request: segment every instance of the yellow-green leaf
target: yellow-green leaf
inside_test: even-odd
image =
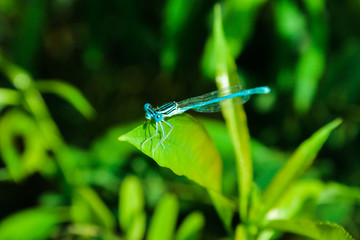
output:
[[[35,81],[36,87],[40,92],[51,93],[55,94],[64,99],[70,103],[82,114],[87,118],[92,118],[95,114],[95,110],[79,90],[70,84],[63,81],[57,80],[43,80],[41,81]]]
[[[197,183],[209,189],[220,191],[221,183],[221,179],[222,163],[219,155],[211,139],[201,123],[189,115],[183,113],[182,115],[173,117],[167,121],[174,126],[171,133],[164,143],[164,148],[160,145],[156,150],[153,158],[160,166],[169,168],[175,173],[179,175],[183,175]],[[148,156],[152,157],[152,150],[159,142],[163,134],[161,134],[150,141],[144,144],[144,148],[141,147],[144,141],[155,134],[155,128],[153,123],[147,122],[119,138],[122,141],[128,141]],[[164,123],[166,132],[171,129]]]
[[[35,209],[30,209],[19,212],[12,215],[4,219],[0,224],[0,239],[15,240],[22,239],[33,240],[50,239],[52,234],[58,225],[63,221],[62,216],[58,212],[51,209],[46,209],[39,208]]]
[[[192,240],[199,239],[201,231],[204,225],[205,221],[205,219],[203,215],[199,212],[193,212],[184,219],[180,226],[175,239],[178,240]]]
[[[353,240],[352,236],[342,227],[336,224],[326,223],[320,223],[304,220],[275,220],[269,222],[265,228],[270,228],[275,230],[292,233],[318,240]]]
[[[176,224],[179,208],[179,204],[176,196],[172,195],[166,195],[159,203],[156,208],[153,216],[150,223],[147,239],[150,240],[165,240],[172,239],[173,234]]]
[[[34,172],[42,168],[47,157],[46,152],[47,149],[41,134],[39,134],[39,129],[34,120],[24,113],[14,110],[13,110],[6,113],[0,120],[0,153],[12,178],[17,181]],[[16,144],[17,140],[22,140],[24,147],[21,151]]]
[[[144,206],[144,198],[142,188],[139,179],[134,176],[127,176],[123,181],[120,189],[119,200],[119,218],[120,226],[123,230],[123,231],[127,232],[132,225],[138,215],[143,212]]]
[[[103,201],[94,190],[89,187],[80,187],[75,190],[74,198],[73,196],[72,215],[76,222],[83,222],[87,223],[91,222],[96,223],[105,228],[112,231],[115,226],[115,220],[111,212],[108,208]]]
[[[253,172],[252,161],[250,151],[250,138],[248,128],[246,115],[243,106],[235,101],[240,101],[240,99],[233,99],[231,103],[232,105],[226,108],[222,109],[222,112],[232,140],[236,157],[236,163],[239,191],[239,198],[240,216],[245,221],[247,217],[248,205],[249,197],[253,180]],[[224,33],[222,23],[221,9],[220,4],[217,4],[214,9],[214,19],[213,34],[215,51],[216,81],[219,89],[234,85],[239,85],[239,80],[236,70],[236,65],[229,52]]]
[[[264,205],[263,214],[267,212],[276,202],[280,197],[287,189],[292,182],[303,174],[306,169],[312,164],[317,154],[327,139],[330,134],[337,126],[341,124],[342,120],[340,119],[335,119],[335,120],[326,125],[319,130],[315,133],[308,139],[301,144],[292,155],[283,168],[280,169],[264,192],[263,199]]]

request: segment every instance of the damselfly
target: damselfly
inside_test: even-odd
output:
[[[154,108],[147,102],[144,106],[145,114],[145,118],[149,120],[154,120],[155,124],[156,131],[154,135],[150,137],[141,144],[143,149],[144,144],[151,140],[159,134],[159,127],[161,128],[162,136],[159,142],[152,151],[153,156],[156,149],[161,145],[164,147],[163,143],[168,137],[173,129],[173,125],[172,125],[164,119],[175,115],[180,114],[190,109],[199,112],[217,112],[221,110],[221,106],[225,100],[228,100],[234,98],[240,98],[240,103],[245,103],[249,99],[250,95],[257,94],[266,94],[271,91],[269,87],[260,87],[249,89],[244,90],[241,85],[236,85],[196,97],[190,98],[179,102],[175,102],[175,101],[165,104],[160,107]],[[171,128],[165,135],[165,130],[162,123],[166,124]]]

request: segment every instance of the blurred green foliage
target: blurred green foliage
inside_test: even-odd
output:
[[[305,235],[301,228],[308,228],[307,237],[320,239],[332,237],[350,239],[342,226],[355,238],[360,238],[359,202],[360,198],[359,160],[360,84],[360,1],[343,1],[305,0],[301,1],[223,0],[216,16],[213,11],[216,1],[163,0],[158,2],[113,0],[108,1],[36,0],[30,1],[0,0],[0,239],[267,239],[271,238],[296,239],[293,234]],[[157,105],[198,95],[214,90],[219,76],[226,74],[231,84],[241,83],[249,87],[269,85],[272,94],[254,97],[244,107],[247,115],[231,121],[231,110],[224,114],[226,125],[219,114],[199,115],[184,128],[185,115],[171,119],[176,127],[172,136],[178,144],[186,143],[185,149],[191,158],[168,147],[155,155],[156,162],[127,143],[117,141],[118,137],[129,132],[144,122],[143,103],[150,102]],[[206,174],[204,167],[210,167],[221,178]],[[217,164],[208,166],[215,155]],[[227,84],[218,80],[217,85],[221,87]],[[334,130],[339,123],[338,116],[344,122]],[[241,135],[235,136],[240,125]],[[247,161],[240,162],[245,153]],[[215,183],[217,192],[210,187]]]

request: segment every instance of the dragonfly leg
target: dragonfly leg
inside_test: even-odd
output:
[[[173,129],[173,125],[172,125],[166,121],[164,120],[162,121],[165,123],[171,128],[166,135],[166,136],[161,139],[160,143],[162,144],[168,137]]]
[[[157,148],[158,148],[160,144],[165,148],[163,144],[163,139],[165,136],[165,131],[163,126],[161,122],[159,122],[160,128],[161,126],[162,133],[162,137],[160,141],[152,151],[152,154],[154,158],[154,153]]]
[[[141,148],[143,149],[145,143],[146,143],[151,140],[151,139],[155,137],[159,134],[158,123],[157,121],[156,124],[156,133],[152,136],[146,140],[141,144]]]

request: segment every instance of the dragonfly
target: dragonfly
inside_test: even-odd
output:
[[[175,101],[167,103],[157,108],[153,108],[149,102],[144,105],[145,115],[146,120],[155,121],[155,134],[144,141],[141,146],[143,148],[146,143],[160,134],[160,128],[162,134],[161,138],[159,142],[152,151],[153,158],[156,149],[161,145],[165,148],[163,144],[164,142],[169,136],[174,127],[174,126],[164,119],[171,117],[175,115],[181,114],[189,110],[193,110],[199,112],[219,112],[223,104],[227,100],[235,98],[239,98],[241,103],[247,102],[250,96],[256,94],[268,94],[271,90],[268,86],[258,87],[250,89],[245,89],[240,85],[235,85],[215,91],[199,96],[187,99],[177,102]],[[163,124],[169,125],[170,129],[166,134]]]

